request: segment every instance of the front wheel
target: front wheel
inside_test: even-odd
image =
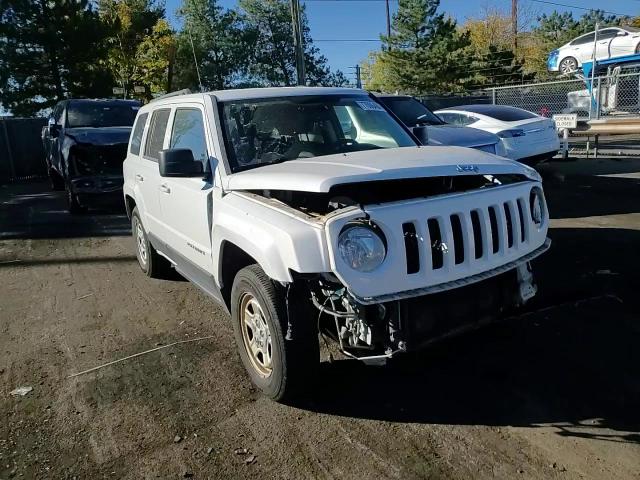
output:
[[[578,64],[576,59],[572,57],[567,57],[560,62],[559,68],[560,72],[564,74],[569,73],[575,72],[578,68]]]
[[[87,209],[84,205],[80,204],[77,194],[74,193],[70,186],[67,185],[66,189],[67,197],[67,207],[69,212],[73,215],[81,214],[86,213]]]
[[[65,183],[63,178],[52,168],[49,168],[49,177],[50,181],[51,189],[55,191],[61,191],[65,190]]]
[[[251,265],[239,271],[234,280],[231,295],[231,312],[235,336],[241,359],[253,383],[268,397],[277,401],[290,400],[312,384],[319,361],[319,345],[316,325],[311,315],[306,315],[306,310],[302,304],[290,305],[288,313],[283,294],[258,265]]]

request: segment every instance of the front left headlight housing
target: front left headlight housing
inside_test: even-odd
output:
[[[338,238],[338,252],[342,259],[348,266],[354,270],[365,273],[371,272],[377,268],[384,262],[386,255],[386,241],[380,228],[373,224],[356,222],[347,224],[342,230]]]
[[[545,210],[544,199],[542,191],[539,187],[534,187],[531,191],[529,200],[531,217],[534,224],[538,227],[542,225],[545,219]]]

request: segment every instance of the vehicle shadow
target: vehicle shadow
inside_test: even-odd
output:
[[[633,287],[640,285],[639,262],[634,250],[640,243],[640,231],[608,229],[561,229],[550,232],[554,242],[549,253],[536,262],[536,276],[541,287],[538,299],[521,314],[485,329],[439,343],[425,351],[396,358],[385,367],[367,367],[355,361],[322,362],[321,388],[299,406],[312,411],[344,416],[399,422],[504,426],[559,425],[561,435],[609,437],[611,441],[640,442],[640,344],[640,314]],[[612,274],[597,274],[594,270],[606,267]],[[614,430],[604,434],[600,429]]]
[[[64,192],[51,191],[47,182],[32,182],[0,186],[0,239],[78,238],[83,237],[130,235],[130,223],[125,213],[124,204],[115,203],[111,208],[92,209],[85,214],[73,215],[68,212]]]
[[[640,184],[640,160],[602,160],[589,159],[576,162],[550,162],[537,167],[543,177],[545,193],[552,219],[576,218],[617,214],[640,213],[640,201],[638,197],[638,188]]]

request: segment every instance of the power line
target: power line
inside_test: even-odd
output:
[[[588,11],[593,11],[600,10],[601,12],[618,16],[633,16],[630,14],[625,14],[609,11],[592,8],[583,7],[572,5],[557,2],[546,0],[527,0],[532,2],[552,5],[581,10]],[[352,0],[346,0],[349,1],[354,1]]]

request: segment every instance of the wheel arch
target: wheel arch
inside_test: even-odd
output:
[[[132,217],[132,213],[135,207],[137,206],[136,201],[133,197],[133,196],[127,193],[126,195],[125,193],[125,207],[127,216],[130,220]]]
[[[219,280],[222,297],[229,311],[231,311],[231,293],[234,280],[238,272],[249,265],[256,264],[260,266],[260,263],[251,255],[242,248],[228,240],[223,240],[220,247]]]

